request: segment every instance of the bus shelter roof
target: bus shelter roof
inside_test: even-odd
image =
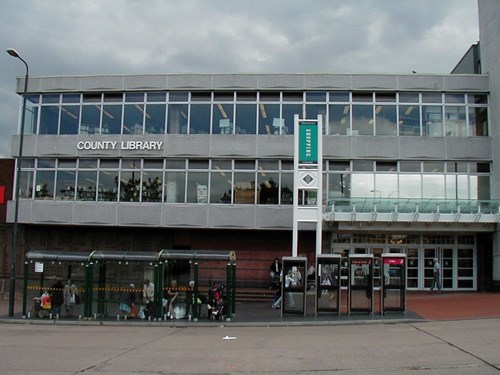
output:
[[[58,251],[36,250],[31,250],[25,255],[26,260],[33,261],[41,261],[74,262],[87,262],[90,253],[86,252],[78,252]]]

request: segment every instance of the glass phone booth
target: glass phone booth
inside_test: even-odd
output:
[[[282,257],[282,269],[283,275],[282,280],[281,299],[281,315],[289,313],[302,314],[306,317],[306,311],[307,267],[307,258],[303,257]]]
[[[383,274],[383,281],[381,291],[381,312],[383,315],[387,311],[397,311],[406,313],[406,271],[407,263],[406,254],[393,253],[391,254],[382,254],[381,259]]]
[[[374,296],[373,288],[374,284],[373,269],[374,258],[373,254],[349,254],[349,272],[348,295],[348,315],[352,312],[367,312],[373,314]]]
[[[318,312],[331,312],[340,315],[341,297],[341,254],[320,254],[316,256],[316,299],[315,307],[317,316]]]

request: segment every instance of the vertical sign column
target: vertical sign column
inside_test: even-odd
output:
[[[295,133],[294,140],[294,189],[293,212],[293,233],[292,256],[296,257],[298,254],[298,228],[300,222],[305,222],[316,223],[316,254],[321,254],[322,222],[322,116],[312,120],[300,119],[296,114],[294,120]]]

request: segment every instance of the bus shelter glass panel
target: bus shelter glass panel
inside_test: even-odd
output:
[[[335,312],[340,315],[341,297],[340,273],[341,269],[341,261],[342,259],[340,254],[325,255],[317,255],[316,262],[317,268],[316,273],[317,277],[316,284],[317,285],[316,292],[316,312]]]
[[[154,285],[157,281],[155,276],[156,264],[155,260],[158,253],[142,253],[149,261],[142,259],[136,259],[132,253],[121,253],[107,252],[101,257],[92,261],[92,276],[91,280],[92,302],[91,317],[98,318],[116,317],[118,319],[154,319],[153,304],[155,296],[155,290]],[[147,283],[148,295],[146,299],[143,294]]]
[[[406,274],[407,260],[405,254],[382,254],[381,260],[383,268],[383,279],[381,305],[381,313],[383,314],[387,311],[397,311],[406,312]]]
[[[49,318],[50,316],[69,319],[81,317],[83,313],[83,308],[85,277],[85,262],[76,260],[70,261],[65,261],[41,259],[31,259],[25,261],[25,288],[23,308],[23,316],[34,318]],[[74,285],[70,292],[69,285]]]
[[[349,293],[348,312],[364,312],[373,313],[373,294],[373,268],[374,258],[372,254],[351,254],[349,257]]]
[[[306,290],[307,286],[306,280],[307,258],[303,257],[282,257],[282,268],[283,276],[281,300],[281,314],[293,313],[306,315]]]

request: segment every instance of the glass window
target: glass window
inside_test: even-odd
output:
[[[376,102],[396,102],[396,93],[375,93]]]
[[[283,92],[283,101],[294,102],[302,102],[303,100],[303,92],[285,92],[287,91]]]
[[[46,159],[42,158],[38,159],[37,167],[39,168],[55,168],[55,164],[56,160],[54,159]]]
[[[280,108],[279,104],[269,104],[259,103],[259,134],[279,134],[279,126],[281,122],[280,115]]]
[[[328,173],[328,199],[343,198],[348,198],[350,195],[350,174],[336,173]]]
[[[418,105],[399,105],[399,136],[420,136],[420,114]]]
[[[403,172],[419,172],[421,171],[421,167],[420,162],[416,161],[400,161],[399,163],[400,171]]]
[[[392,105],[377,105],[375,109],[376,118],[375,122],[376,126],[376,135],[397,135],[396,118],[396,106]]]
[[[234,191],[233,195],[235,204],[255,204],[255,172],[234,172]]]
[[[375,188],[374,185],[374,173],[351,173],[351,197],[373,197]]]
[[[165,134],[165,126],[166,108],[165,104],[146,104],[145,125],[145,134]]]
[[[87,169],[92,169],[97,168],[97,159],[79,159],[79,168],[82,169],[86,168]]]
[[[377,198],[390,198],[394,199],[398,197],[398,178],[397,174],[375,174],[375,184],[376,188],[374,190],[374,196]]]
[[[39,170],[36,174],[35,195],[35,199],[54,199],[54,187],[55,171],[49,170],[43,171]]]
[[[58,167],[61,168],[76,168],[76,159],[58,159]]]
[[[189,169],[208,169],[209,167],[209,162],[208,160],[190,159],[189,162]]]
[[[231,203],[232,189],[232,175],[231,171],[227,170],[225,171],[217,167],[217,171],[211,171],[210,188],[210,203],[216,203],[229,204]]]
[[[60,101],[60,95],[58,94],[43,94],[42,97],[42,103],[59,103]]]
[[[235,130],[236,134],[256,134],[257,114],[257,104],[236,104],[236,114],[235,119],[236,125]]]
[[[445,103],[465,103],[465,98],[464,94],[456,94],[446,93],[445,96]]]
[[[329,170],[334,171],[350,171],[350,162],[337,162],[329,161]]]
[[[78,129],[80,113],[80,106],[61,106],[61,115],[60,134],[78,134]]]
[[[349,102],[349,92],[330,92],[329,95],[329,101],[332,102]]]
[[[188,100],[188,93],[186,92],[170,92],[169,95],[169,101],[172,102],[187,102]]]
[[[253,160],[236,160],[235,163],[235,169],[240,170],[255,170],[255,161]]]
[[[170,134],[187,134],[187,130],[188,118],[187,116],[188,112],[188,104],[171,104],[168,106],[168,110],[167,133]]]
[[[264,159],[258,161],[258,169],[259,171],[272,170],[278,170],[279,168],[279,161],[277,160],[268,160]]]
[[[147,95],[147,102],[165,102],[166,100],[166,92],[148,92]]]
[[[423,194],[423,198],[440,199],[445,199],[445,186],[444,175],[434,175],[424,174],[422,177]]]
[[[477,186],[475,190],[477,191],[477,199],[482,200],[490,200],[491,198],[490,187],[490,176],[486,176],[478,175],[477,178]],[[471,175],[471,184],[472,186],[475,182],[476,183],[472,177],[476,177]],[[471,199],[475,199],[471,195]]]
[[[293,173],[281,173],[280,196],[280,204],[285,205],[292,205],[293,203],[293,191],[294,187],[293,178]]]
[[[214,101],[233,101],[234,99],[234,93],[232,92],[214,92]]]
[[[208,203],[208,172],[189,172],[188,176],[187,193],[187,203]],[[168,189],[168,181],[167,183],[167,191]]]
[[[103,168],[118,168],[119,166],[119,160],[117,159],[101,159],[100,162],[100,167]]]
[[[125,106],[124,111],[123,130],[123,134],[143,134],[144,109],[144,104],[129,104]]]
[[[279,173],[265,172],[267,173],[259,173],[257,177],[258,179],[258,204],[278,204],[279,188]]]
[[[374,171],[373,162],[369,160],[354,160],[353,162],[353,166],[352,170],[355,171]]]
[[[410,92],[403,92],[399,93],[399,102],[406,103],[419,103],[419,95],[418,93]]]
[[[293,170],[294,168],[294,166],[293,161],[286,160],[282,160],[281,163],[281,169],[284,170]]]
[[[120,201],[125,202],[138,202],[141,194],[140,190],[141,184],[139,171],[121,171],[120,186]]]
[[[294,134],[294,115],[298,115],[300,119],[303,115],[302,104],[283,104],[282,110],[283,114],[282,116],[283,122],[277,126],[280,130],[279,134]]]
[[[159,169],[163,169],[163,160],[161,159],[145,159],[144,162],[144,169],[152,169],[150,170]]]
[[[348,103],[343,105],[329,105],[329,135],[347,135],[351,134],[350,127],[350,107]]]
[[[123,100],[123,93],[104,93],[104,102],[122,102]]]
[[[468,190],[468,179],[466,175],[446,175],[446,199],[468,199],[469,194]]]
[[[376,171],[393,172],[397,172],[397,162],[389,162],[377,161],[376,164]]]
[[[107,201],[116,202],[117,200],[118,184],[119,178],[117,170],[110,171],[102,170],[99,173],[99,184],[97,200],[102,201]]]
[[[480,173],[490,173],[490,164],[488,163],[471,163],[471,173],[474,169],[475,172]]]
[[[455,173],[459,172],[466,173],[467,171],[467,163],[465,162],[446,162],[447,169],[446,169],[448,173]]]
[[[82,115],[80,129],[80,134],[99,134],[101,110],[101,105],[82,105]]]
[[[42,106],[41,109],[40,123],[39,130],[39,134],[49,134],[53,135],[57,134],[58,130],[59,112],[60,106]]]
[[[468,110],[469,118],[468,122],[469,130],[469,136],[488,136],[488,108],[484,107],[469,107]]]
[[[467,136],[466,113],[465,106],[445,106],[445,135],[453,137],[463,137]]]
[[[428,136],[443,136],[443,121],[442,106],[422,106],[423,128],[423,135]]]
[[[167,159],[166,162],[166,169],[185,169],[186,167],[186,160],[184,159]]]
[[[125,102],[137,102],[141,103],[144,102],[144,93],[143,93],[130,92],[125,94]]]
[[[62,97],[62,102],[65,103],[80,103],[80,99],[81,95],[79,94],[63,94]]]
[[[163,193],[163,173],[159,171],[143,171],[142,176],[142,202],[161,202]]]
[[[120,134],[121,131],[122,107],[121,105],[103,105],[102,128],[102,134]]]
[[[185,191],[186,181],[185,183],[186,176],[186,172],[165,172],[165,196],[164,203],[185,203]]]
[[[481,94],[468,94],[468,103],[471,104],[488,104],[487,95]]]
[[[421,188],[422,176],[419,174],[399,174],[399,198],[422,198],[421,192]]]
[[[237,92],[237,101],[256,101],[257,99],[257,93],[255,92]]]
[[[422,93],[422,102],[425,103],[442,103],[442,94],[438,93]]]
[[[352,101],[355,102],[373,102],[373,94],[371,93],[353,93],[352,96]]]
[[[37,126],[39,109],[38,105],[35,103],[38,103],[38,95],[34,96],[30,95],[27,95],[26,100],[25,122],[24,131],[25,134],[36,134],[37,130]]]
[[[210,134],[210,104],[191,104],[191,110],[189,118],[189,134]]]
[[[91,103],[100,102],[102,97],[101,94],[94,94],[90,93],[88,94],[83,94],[83,102],[86,103]]]
[[[306,92],[306,101],[309,102],[326,102],[326,92]]]
[[[76,172],[74,171],[57,171],[56,190],[56,200],[74,200],[75,196],[75,192]]]
[[[440,173],[444,172],[444,163],[440,161],[424,161],[423,165],[424,169],[423,167],[424,172]]]
[[[23,158],[22,161],[21,166],[23,169],[26,168],[34,168],[35,166],[35,159],[25,158]]]
[[[323,134],[327,134],[325,130],[327,126],[326,121],[327,120],[326,113],[327,115],[326,109],[326,105],[324,104],[308,104],[307,103],[306,108],[305,118],[310,119],[317,119],[318,115],[322,115],[323,127]]]
[[[374,134],[373,127],[374,123],[373,116],[373,106],[369,105],[352,105],[352,135],[368,135],[373,136]]]
[[[25,199],[31,199],[33,196],[33,192],[34,172],[32,171],[23,171],[25,170],[21,171],[21,172],[19,184],[20,188],[19,189],[19,197]]]
[[[260,92],[260,93],[259,97],[260,101],[280,101],[280,93],[278,92]]]
[[[213,127],[212,134],[233,134],[233,126],[234,122],[233,109],[233,103],[226,104],[218,103],[214,103],[213,108]]]
[[[77,177],[76,199],[80,201],[96,201],[96,191],[97,171],[85,171],[79,170]]]
[[[232,161],[230,160],[225,159],[223,160],[213,159],[212,162],[212,169],[217,171],[220,170],[229,170],[229,172],[232,168]]]

